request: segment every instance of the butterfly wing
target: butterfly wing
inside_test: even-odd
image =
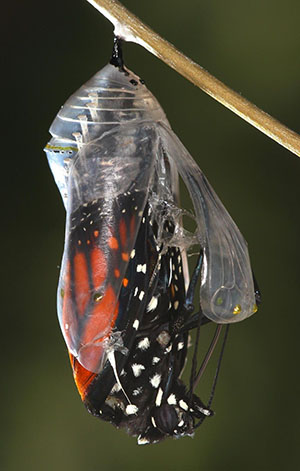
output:
[[[119,310],[119,295],[140,225],[148,193],[149,183],[152,177],[157,141],[155,133],[150,125],[138,124],[134,126],[128,126],[106,134],[82,148],[70,169],[68,180],[68,200],[65,247],[58,289],[58,314],[62,331],[70,353],[77,358],[81,365],[89,371],[98,373],[103,366],[105,358],[106,342],[117,321]]]

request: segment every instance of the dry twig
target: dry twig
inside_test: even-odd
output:
[[[94,7],[113,23],[115,35],[120,37],[126,41],[134,42],[141,45],[205,92],[272,139],[300,157],[300,136],[295,132],[285,126],[277,120],[260,109],[239,94],[235,92],[175,48],[174,46],[164,39],[143,23],[116,0],[88,0]]]

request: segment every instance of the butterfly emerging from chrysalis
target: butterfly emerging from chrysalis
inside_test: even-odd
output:
[[[50,129],[52,137],[45,150],[66,209],[66,236],[58,289],[58,315],[61,328],[69,353],[75,381],[83,402],[92,414],[138,437],[138,444],[155,443],[169,436],[178,438],[192,434],[205,418],[212,415],[211,405],[219,364],[210,398],[206,406],[194,392],[216,343],[223,325],[241,321],[256,312],[260,296],[253,278],[246,242],[202,172],[172,130],[160,105],[141,79],[124,66],[119,40],[115,38],[112,61],[68,99],[57,115]],[[193,206],[196,230],[191,234],[183,227],[183,217],[190,214],[179,206],[179,174],[188,189]],[[196,361],[200,326],[211,321],[216,323],[216,333],[199,369]],[[187,357],[189,333],[194,327],[197,331],[189,385],[185,385],[180,378]],[[187,250],[198,247],[199,256],[190,280]],[[200,311],[194,313],[193,303],[199,280],[200,288]]]

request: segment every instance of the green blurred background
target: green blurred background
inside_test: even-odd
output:
[[[65,347],[56,318],[56,290],[64,233],[64,211],[42,150],[49,137],[48,130],[52,120],[67,97],[108,61],[112,44],[112,26],[88,2],[81,0],[54,0],[47,2],[28,0],[2,5],[3,60],[2,75],[8,81],[2,89],[2,117],[7,125],[2,136],[2,215],[3,317],[1,406],[2,410],[0,470],[112,471],[119,470],[189,470],[222,471],[259,469],[294,470],[299,463],[299,319],[300,315],[299,274],[300,255],[299,240],[300,160],[257,131],[207,96],[138,45],[128,44],[125,48],[126,64],[144,79],[165,110],[174,130],[200,165],[248,241],[253,265],[263,296],[263,303],[257,315],[245,322],[232,327],[214,403],[215,417],[205,422],[193,439],[169,440],[151,447],[139,447],[124,433],[89,416],[82,405],[74,385]],[[300,66],[299,0],[225,0],[171,0],[124,0],[125,5],[186,54],[227,84],[294,130],[299,131]],[[207,382],[200,393],[204,400],[208,393]]]

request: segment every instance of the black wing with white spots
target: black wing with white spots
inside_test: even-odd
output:
[[[123,336],[132,336],[134,340],[128,351],[128,355],[115,351],[116,368],[115,372],[108,361],[102,373],[95,377],[86,392],[85,402],[89,410],[94,415],[119,427],[125,428],[130,435],[138,436],[138,444],[155,443],[170,435],[176,437],[193,434],[196,420],[211,414],[198,397],[188,392],[180,377],[186,359],[188,336],[187,332],[180,333],[176,325],[184,322],[185,287],[180,249],[176,247],[169,247],[165,250],[157,244],[157,227],[147,204],[144,212],[138,236],[125,277],[129,280],[128,286],[122,288],[119,299],[120,305],[119,309],[127,312],[122,318],[127,319],[127,313],[133,310],[132,302],[136,300],[145,301],[143,315],[133,328],[127,323]],[[173,230],[172,224],[166,220],[165,225],[169,232]],[[122,327],[117,321],[118,329]],[[124,344],[128,345],[125,339]]]

